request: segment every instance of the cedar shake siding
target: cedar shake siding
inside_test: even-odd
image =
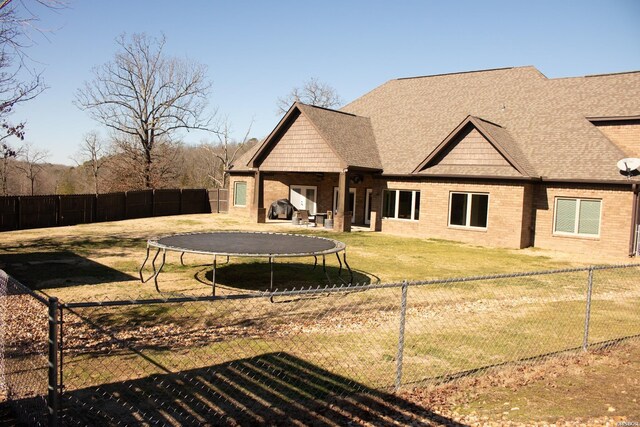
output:
[[[477,174],[479,171],[485,175],[498,176],[522,176],[487,139],[476,129],[468,125],[465,130],[458,136],[454,139],[450,145],[433,159],[432,164],[428,169],[428,174],[458,175],[470,170]]]
[[[315,128],[304,115],[299,115],[291,125],[280,138],[263,160],[259,170],[269,171],[312,172],[338,172],[342,169],[340,161],[334,152],[319,134]]]

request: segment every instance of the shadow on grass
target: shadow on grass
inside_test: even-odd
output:
[[[259,356],[177,373],[158,374],[138,379],[67,392],[63,395],[62,416],[64,424],[92,425],[110,425],[115,422],[126,425],[309,425],[320,426],[356,424],[388,425],[426,425],[443,424],[457,426],[462,425],[391,394],[371,389],[349,379],[332,373],[287,353],[267,353]]]
[[[53,252],[29,252],[4,254],[0,255],[0,263],[3,270],[23,284],[33,289],[52,288],[59,288],[69,286],[75,286],[79,284],[99,284],[109,282],[118,282],[136,280],[137,278],[96,262],[70,251],[57,251]]]
[[[271,277],[271,269],[268,262],[262,261],[236,263],[232,262],[216,266],[216,285],[231,290],[256,291],[287,290],[349,284],[351,276],[348,270],[343,266],[341,270],[338,266],[326,265],[325,270],[320,262],[314,269],[313,264],[282,262],[273,262],[273,289],[270,289]],[[379,283],[379,278],[372,274],[352,269],[353,284],[367,285],[373,283]],[[205,266],[195,275],[195,279],[204,285],[211,286],[212,276],[212,270],[210,266]]]

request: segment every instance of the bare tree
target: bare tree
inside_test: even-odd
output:
[[[43,170],[43,164],[50,154],[45,150],[36,149],[32,144],[24,144],[20,158],[22,162],[16,164],[16,168],[23,172],[30,183],[31,195],[35,195],[35,184],[38,177]]]
[[[335,89],[327,84],[320,81],[316,78],[311,78],[301,87],[294,87],[288,95],[277,100],[277,115],[281,115],[287,112],[293,103],[297,101],[307,104],[327,108],[335,108],[341,105],[342,101]]]
[[[11,137],[15,137],[21,141],[24,141],[24,125],[23,123],[16,125],[11,125],[4,121],[0,126],[6,133],[0,137],[1,149],[2,149],[0,162],[0,175],[2,183],[2,195],[4,196],[8,195],[8,182],[9,168],[11,161],[17,157],[20,151],[15,149],[10,145],[5,140]]]
[[[80,166],[85,164],[89,167],[94,183],[95,195],[99,194],[99,176],[101,170],[108,160],[107,145],[99,136],[96,132],[90,132],[85,135],[75,159],[76,163]]]
[[[169,57],[164,54],[165,38],[152,38],[144,34],[134,34],[128,38],[124,33],[116,41],[120,49],[113,60],[93,69],[94,78],[76,92],[76,106],[89,112],[92,118],[115,131],[120,139],[129,143],[135,140],[140,147],[144,158],[144,184],[146,188],[153,188],[152,167],[157,142],[170,143],[177,130],[208,130],[213,115],[206,115],[207,98],[211,85],[206,79],[206,66],[184,59]]]
[[[175,186],[179,175],[179,166],[182,165],[180,144],[169,141],[159,140],[155,142],[152,164],[149,166],[146,161],[146,152],[136,139],[130,138],[115,138],[112,142],[112,150],[110,154],[109,171],[111,177],[110,190],[121,191],[150,188],[163,188]]]
[[[217,128],[216,133],[218,140],[218,145],[208,145],[207,148],[213,156],[217,160],[210,171],[210,179],[217,184],[216,186],[222,188],[227,188],[228,180],[228,174],[226,171],[233,163],[247,143],[253,122],[249,126],[242,140],[240,141],[234,140],[231,136],[231,124],[227,118]]]

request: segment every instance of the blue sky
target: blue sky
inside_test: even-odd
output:
[[[27,120],[27,140],[51,153],[49,162],[69,164],[85,133],[95,129],[105,136],[107,132],[72,104],[74,93],[91,75],[91,68],[110,60],[116,51],[115,38],[122,33],[144,32],[155,36],[164,33],[167,39],[166,53],[186,57],[208,65],[208,77],[213,83],[209,104],[232,123],[235,136],[240,139],[253,119],[252,136],[265,137],[277,123],[276,100],[313,76],[334,87],[345,102],[353,100],[388,80],[396,78],[511,66],[534,65],[549,78],[636,70],[640,70],[640,0],[582,1],[371,1],[258,1],[70,0],[69,8],[56,12],[41,11],[41,26],[56,30],[27,51],[42,71],[49,90],[16,111],[11,120]],[[209,136],[193,132],[182,136],[185,142],[194,144]]]

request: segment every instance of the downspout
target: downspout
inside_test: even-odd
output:
[[[640,209],[638,193],[638,186],[635,182],[632,186],[633,195],[632,216],[630,230],[629,253],[629,257],[635,256],[636,252],[636,225],[638,217],[639,209]]]

